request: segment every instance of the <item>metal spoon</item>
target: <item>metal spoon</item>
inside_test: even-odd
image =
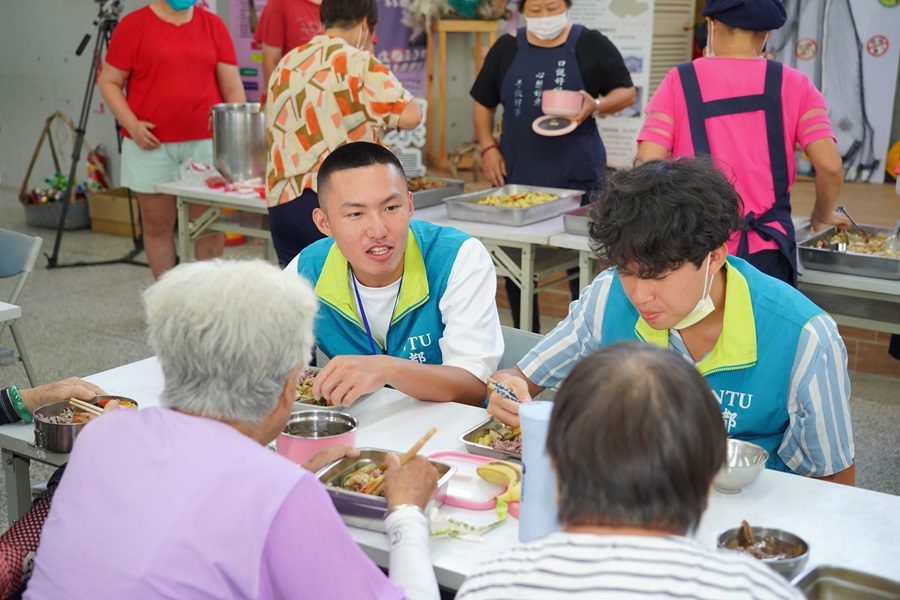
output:
[[[847,211],[844,206],[837,206],[836,211],[841,213],[847,217],[850,221],[852,225],[860,234],[863,238],[864,242],[869,243],[869,234],[861,227],[857,223],[853,218]]]
[[[887,240],[886,246],[886,250],[890,253],[895,253],[900,251],[900,220],[898,220],[895,226],[893,235]]]

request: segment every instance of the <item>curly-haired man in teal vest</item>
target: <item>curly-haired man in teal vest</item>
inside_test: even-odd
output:
[[[769,452],[767,468],[854,484],[854,449],[849,406],[850,389],[846,350],[833,319],[796,289],[760,271],[742,259],[728,255],[726,240],[740,225],[740,197],[722,173],[707,160],[681,159],[674,161],[651,161],[614,176],[591,210],[590,238],[594,247],[614,266],[601,273],[570,307],[569,315],[512,369],[496,376],[515,388],[523,402],[546,387],[556,387],[580,360],[599,348],[618,341],[639,341],[676,350],[697,367],[717,397],[728,436],[759,444]],[[488,411],[505,422],[518,422],[518,405],[492,393]]]

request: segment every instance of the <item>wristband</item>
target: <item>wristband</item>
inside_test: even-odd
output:
[[[31,413],[25,405],[19,393],[17,385],[8,387],[10,399],[15,410],[24,423],[33,423],[33,418]]]
[[[403,503],[405,504],[400,504],[388,510],[384,518],[386,519],[391,516],[395,512],[399,511],[402,509],[413,509],[423,516],[425,516],[424,512],[421,507],[415,504],[409,503]]]
[[[493,144],[481,149],[481,157],[483,158],[484,155],[490,150],[494,149],[498,149],[499,151],[499,148],[497,144]]]

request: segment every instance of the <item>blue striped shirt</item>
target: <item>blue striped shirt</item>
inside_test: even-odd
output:
[[[841,471],[853,465],[854,448],[849,404],[850,390],[846,349],[833,319],[825,313],[809,321],[802,330],[798,343],[790,378],[788,402],[789,423],[778,451],[779,456],[792,471],[805,476],[824,477]],[[532,383],[547,388],[556,388],[580,360],[603,346],[601,336],[604,308],[607,303],[615,270],[607,269],[596,278],[569,307],[569,314],[517,364]],[[676,329],[669,330],[669,346],[696,365]]]

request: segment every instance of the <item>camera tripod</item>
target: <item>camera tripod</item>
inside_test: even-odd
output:
[[[122,263],[148,267],[147,263],[137,261],[133,258],[143,251],[143,242],[141,237],[137,234],[134,211],[129,193],[128,203],[131,220],[132,239],[134,246],[124,257],[116,259],[62,264],[58,262],[61,242],[68,211],[73,199],[77,174],[96,82],[97,73],[103,59],[104,48],[108,46],[113,30],[118,23],[118,16],[122,8],[121,0],[107,0],[99,9],[99,14],[91,26],[96,29],[95,41],[87,83],[76,132],[67,186],[63,196],[64,200],[58,225],[52,255],[46,255],[48,262],[48,269],[68,267],[105,265]],[[76,56],[81,56],[91,37],[90,30],[82,39],[76,51]],[[118,143],[121,147],[121,135],[118,123],[116,127]]]

